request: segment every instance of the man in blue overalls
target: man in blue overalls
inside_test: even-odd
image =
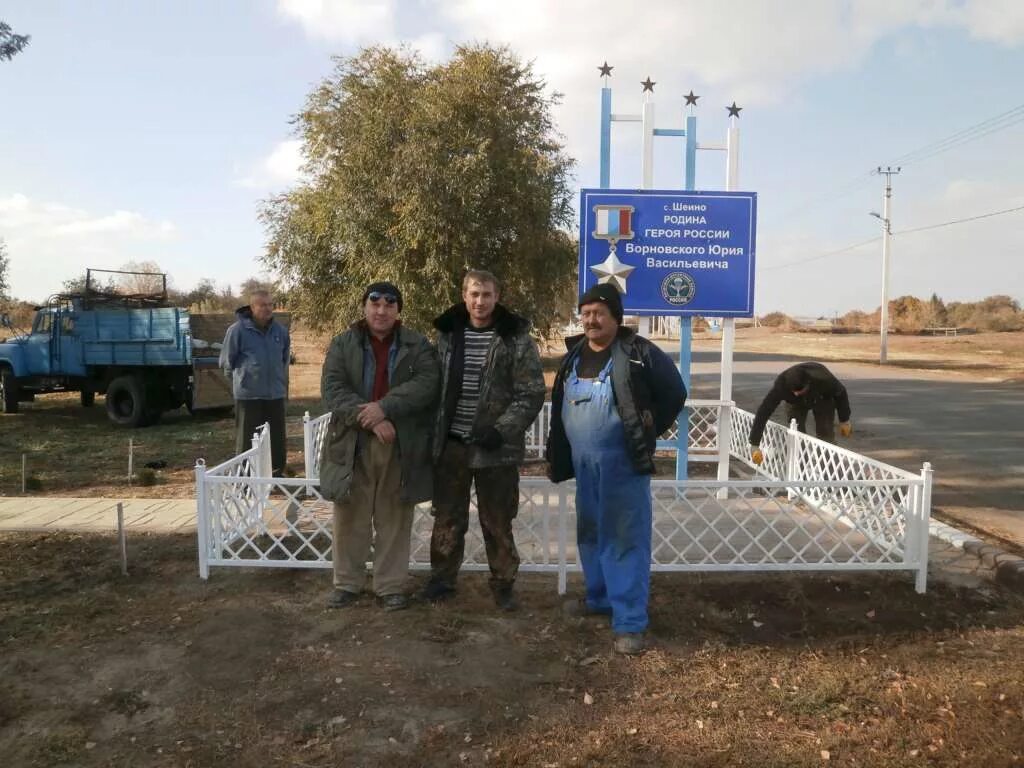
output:
[[[577,546],[586,586],[585,600],[568,605],[571,614],[609,614],[615,638],[614,649],[630,655],[644,650],[650,572],[652,521],[650,476],[655,470],[653,459],[657,437],[672,425],[685,403],[686,391],[678,370],[669,357],[656,346],[624,326],[621,296],[613,285],[595,285],[582,296],[579,306],[584,334],[566,340],[568,350],[553,384],[551,428],[547,448],[550,479],[557,482],[576,477]]]

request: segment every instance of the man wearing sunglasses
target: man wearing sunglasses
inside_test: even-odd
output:
[[[363,318],[333,339],[322,370],[322,397],[332,416],[323,451],[320,478],[322,496],[334,501],[333,556],[334,586],[327,606],[340,609],[356,602],[366,583],[365,564],[373,550],[373,588],[384,610],[400,610],[409,606],[404,584],[407,578],[414,504],[430,499],[432,479],[430,429],[437,406],[439,375],[436,352],[424,336],[401,325],[402,294],[397,287],[386,281],[369,285],[363,292]]]
[[[452,598],[464,553],[465,536],[468,528],[471,485],[475,485],[478,511],[490,569],[490,587],[497,606],[509,612],[518,607],[512,589],[520,562],[512,532],[512,522],[518,511],[519,466],[525,458],[525,434],[543,405],[545,388],[538,348],[529,333],[530,323],[498,303],[500,288],[496,276],[484,270],[470,270],[463,279],[463,300],[435,319],[441,363],[441,403],[434,429],[435,474],[433,504],[434,524],[431,541],[431,577],[422,594],[425,599],[436,602]]]

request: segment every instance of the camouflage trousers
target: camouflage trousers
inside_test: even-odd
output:
[[[434,472],[433,510],[434,522],[431,539],[430,553],[432,574],[431,580],[453,588],[464,556],[465,538],[469,523],[470,484],[475,484],[478,510],[490,571],[491,590],[500,591],[511,587],[517,573],[520,561],[512,531],[512,521],[518,513],[519,495],[518,466],[508,465],[474,469],[469,466],[470,448],[460,441],[449,439]]]

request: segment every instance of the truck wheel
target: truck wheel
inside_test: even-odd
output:
[[[95,402],[95,392],[91,390],[81,390],[80,395],[81,405],[84,407],[92,407]]]
[[[19,408],[19,388],[15,377],[11,369],[5,367],[0,369],[0,411],[7,413],[17,413]]]
[[[142,381],[134,376],[122,376],[114,379],[108,386],[106,394],[106,407],[108,416],[112,422],[121,426],[132,427],[144,426],[147,421],[147,412],[145,398],[145,391]]]

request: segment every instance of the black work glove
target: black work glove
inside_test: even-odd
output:
[[[473,439],[473,443],[487,450],[494,450],[500,447],[504,441],[502,434],[495,427],[489,427],[474,434]]]

